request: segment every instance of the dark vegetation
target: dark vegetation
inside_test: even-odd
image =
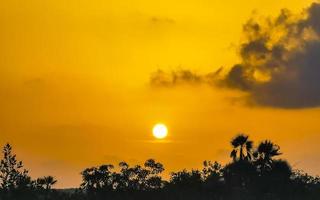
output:
[[[181,200],[262,200],[313,200],[320,199],[320,177],[314,177],[297,170],[292,170],[289,163],[276,157],[281,154],[280,147],[268,140],[261,142],[255,149],[252,141],[245,135],[239,135],[230,142],[233,148],[230,155],[233,161],[223,166],[217,162],[204,161],[202,170],[185,170],[172,173],[169,180],[164,180],[161,175],[164,170],[164,166],[152,159],[147,160],[143,165],[130,166],[125,162],[121,162],[117,168],[109,164],[88,168],[82,171],[82,183],[78,189],[68,191],[52,189],[53,185],[57,182],[51,175],[34,180],[28,175],[28,171],[23,168],[22,162],[17,160],[9,143],[3,147],[3,157],[0,164],[0,200],[8,200],[73,200],[100,200],[104,199],[127,200],[141,199],[160,200],[166,199]]]

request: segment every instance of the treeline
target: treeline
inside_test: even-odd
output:
[[[231,140],[232,149],[230,155],[232,161],[224,166],[216,162],[204,161],[202,170],[185,170],[171,173],[169,180],[164,180],[162,176],[165,167],[160,163],[152,159],[147,160],[143,166],[138,165],[132,166],[125,162],[120,162],[117,167],[109,164],[88,168],[81,172],[82,180],[80,187],[72,191],[52,189],[56,181],[51,175],[34,180],[28,175],[28,171],[23,168],[22,162],[17,160],[9,143],[3,147],[3,157],[0,164],[0,199],[7,200],[57,200],[100,200],[104,199],[127,200],[143,199],[158,200],[168,199],[177,200],[266,200],[314,200],[320,198],[320,177],[314,177],[297,170],[293,170],[288,162],[277,158],[281,154],[279,146],[268,140],[262,142],[255,148],[248,136],[241,134]]]

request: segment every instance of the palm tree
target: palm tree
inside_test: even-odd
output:
[[[55,178],[51,176],[46,176],[44,177],[36,179],[38,180],[36,181],[38,186],[43,188],[47,190],[50,190],[53,185],[57,183],[57,180],[53,179]]]
[[[258,165],[260,165],[262,169],[270,168],[273,161],[273,157],[276,156],[281,155],[280,151],[280,147],[277,145],[268,140],[264,140],[266,141],[261,142],[258,147],[257,150],[256,155],[257,153],[257,159]]]
[[[250,137],[243,134],[240,134],[233,139],[232,138],[231,144],[233,147],[233,149],[230,155],[231,159],[232,157],[235,162],[237,160],[237,156],[239,153],[239,160],[242,161],[246,159],[247,160],[251,160],[252,158],[252,154],[253,142],[247,138],[249,138]]]

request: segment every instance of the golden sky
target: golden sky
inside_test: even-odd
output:
[[[150,75],[160,69],[167,71],[186,68],[198,73],[208,73],[222,66],[229,68],[240,60],[238,54],[238,47],[242,39],[242,27],[252,15],[267,16],[277,16],[282,8],[286,8],[295,13],[300,13],[314,1],[310,0],[230,0],[226,1],[210,0],[165,0],[159,1],[135,0],[32,0],[26,1],[12,0],[8,1],[0,0],[0,111],[0,143],[10,142],[18,155],[24,161],[32,176],[53,175],[59,180],[58,187],[71,187],[79,185],[81,177],[79,173],[83,168],[105,163],[117,163],[123,160],[133,164],[140,163],[148,158],[154,158],[165,164],[167,171],[199,167],[204,159],[224,161],[229,161],[229,141],[236,133],[245,132],[254,140],[270,139],[281,146],[285,157],[296,167],[315,174],[320,174],[320,151],[316,144],[320,137],[320,108],[278,108],[259,106],[249,106],[232,100],[242,94],[238,91],[215,88],[204,85],[182,85],[170,88],[157,88],[150,86]],[[152,126],[159,121],[168,125],[169,137],[163,142],[155,141],[151,135]]]

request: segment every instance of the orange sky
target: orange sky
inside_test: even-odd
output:
[[[199,167],[204,159],[227,161],[230,149],[229,141],[237,132],[245,132],[257,141],[268,138],[281,146],[285,157],[296,167],[315,174],[320,174],[320,151],[316,144],[320,137],[320,108],[296,109],[285,109],[265,107],[251,107],[231,100],[241,95],[240,92],[209,87],[204,85],[192,86],[183,85],[173,88],[154,88],[149,85],[150,75],[158,69],[169,70],[187,68],[199,73],[207,73],[222,66],[229,67],[239,61],[237,50],[242,38],[242,26],[252,15],[253,10],[263,16],[276,16],[283,7],[299,13],[313,1],[309,0],[233,0],[225,1],[193,0],[175,1],[163,0],[158,2],[143,0],[132,1],[98,0],[36,0],[24,1],[12,0],[8,1],[0,0],[0,44],[0,143],[11,142],[19,158],[24,161],[32,176],[53,175],[59,180],[58,187],[71,187],[78,186],[81,178],[79,173],[83,168],[104,163],[115,163],[125,160],[132,164],[140,163],[148,158],[154,158],[165,164],[167,171]],[[163,143],[153,140],[151,132],[153,125],[158,122],[163,122],[168,126],[169,136]]]

